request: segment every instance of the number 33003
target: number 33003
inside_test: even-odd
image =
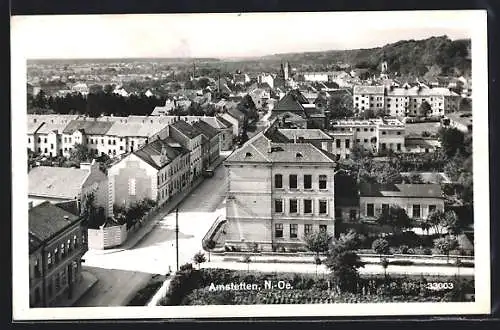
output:
[[[452,289],[454,288],[454,284],[451,282],[430,282],[428,283],[427,284],[427,289],[432,290],[445,290]]]

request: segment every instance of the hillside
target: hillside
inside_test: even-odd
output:
[[[382,58],[387,60],[390,72],[405,76],[423,76],[430,71],[430,74],[453,75],[470,75],[471,68],[469,51],[470,47],[470,39],[462,40],[451,40],[445,36],[418,40],[404,40],[381,47],[367,49],[337,50],[317,52],[282,54],[278,54],[262,57],[263,61],[288,61],[299,70],[317,70],[321,67],[328,68],[339,62],[349,64],[353,67],[368,68],[375,72],[379,72]]]

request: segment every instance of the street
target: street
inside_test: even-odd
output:
[[[126,250],[119,249],[100,251],[88,251],[84,257],[85,261],[84,268],[92,272],[97,271],[96,276],[105,284],[97,285],[76,304],[76,306],[102,306],[101,303],[111,303],[106,306],[119,306],[127,303],[126,299],[130,299],[129,295],[134,293],[148,282],[151,274],[166,274],[169,270],[176,271],[175,226],[175,211],[171,213],[157,223],[153,230],[142,239],[134,248]],[[203,237],[217,217],[225,214],[224,200],[227,186],[226,180],[225,167],[221,165],[216,169],[214,176],[203,181],[179,206],[178,220],[179,226],[179,265],[192,261],[194,254],[202,249],[201,243]],[[116,270],[115,271],[103,272],[98,269]],[[135,276],[130,274],[130,272],[136,272]]]

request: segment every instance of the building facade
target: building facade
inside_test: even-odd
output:
[[[29,209],[29,238],[30,254],[29,258],[30,298],[30,307],[65,307],[65,302],[74,298],[75,290],[81,280],[81,258],[88,249],[86,231],[82,224],[82,218],[66,211],[48,202],[46,202]]]
[[[331,154],[309,143],[290,143],[276,128],[272,127],[260,133],[248,141],[239,149],[226,159],[224,164],[228,169],[227,217],[226,234],[226,244],[250,250],[256,243],[261,250],[290,249],[297,248],[304,245],[304,235],[313,231],[324,230],[332,234],[334,233],[334,180],[333,171],[335,164]]]

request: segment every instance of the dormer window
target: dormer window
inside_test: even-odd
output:
[[[296,154],[297,159],[298,158],[302,158],[304,156],[299,152],[297,153]]]
[[[249,152],[248,151],[245,155],[245,158],[248,158],[254,156]]]

